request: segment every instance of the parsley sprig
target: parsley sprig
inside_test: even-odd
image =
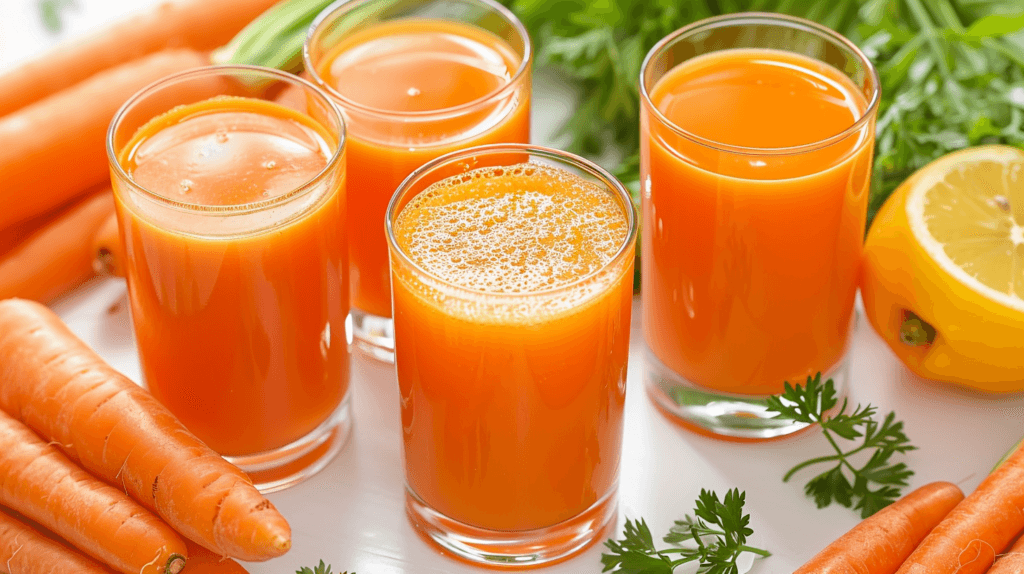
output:
[[[676,547],[658,550],[655,546],[649,527],[643,519],[626,521],[622,540],[609,540],[604,543],[611,553],[602,554],[603,572],[613,571],[623,574],[672,574],[678,566],[697,561],[699,565],[698,574],[738,574],[737,558],[743,553],[752,553],[762,557],[771,556],[768,551],[746,545],[747,539],[753,532],[749,525],[749,515],[742,514],[746,494],[737,489],[729,490],[721,501],[715,491],[702,490],[695,504],[694,517],[688,515],[682,520],[677,521],[663,541]]]
[[[829,414],[838,404],[834,382],[830,378],[822,385],[819,372],[815,377],[808,377],[806,386],[791,386],[787,381],[783,394],[767,398],[768,408],[779,416],[810,424],[820,424],[823,434],[837,453],[811,459],[796,465],[782,478],[785,483],[802,469],[816,464],[835,463],[830,469],[812,478],[805,486],[805,491],[821,509],[835,502],[845,507],[860,510],[862,518],[867,518],[898,499],[901,494],[900,488],[908,485],[908,479],[914,474],[904,462],[891,463],[893,455],[916,449],[903,431],[903,423],[895,420],[895,414],[890,412],[881,423],[875,420],[877,409],[873,405],[858,406],[847,414],[848,401],[844,399],[836,414]],[[837,437],[849,441],[860,441],[858,445],[849,450],[844,450],[837,441]],[[863,452],[871,452],[864,464],[854,463],[855,456]]]

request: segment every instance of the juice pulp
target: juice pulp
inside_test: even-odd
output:
[[[452,21],[413,18],[378,24],[344,39],[317,65],[320,78],[347,101],[371,110],[355,110],[343,100],[348,131],[349,259],[353,307],[380,317],[391,317],[391,297],[387,246],[383,225],[387,205],[401,182],[415,169],[434,158],[462,148],[491,143],[527,143],[529,139],[529,87],[528,80],[513,99],[450,113],[432,119],[426,114],[470,104],[497,92],[511,81],[521,63],[519,55],[495,35],[474,26]],[[400,114],[421,113],[419,119]]]
[[[415,264],[448,285],[421,274],[393,254],[396,358],[401,397],[406,475],[409,489],[432,509],[467,525],[494,530],[521,531],[554,525],[580,514],[612,492],[618,475],[632,296],[632,256],[615,258],[628,234],[628,219],[621,204],[605,190],[563,170],[531,164],[502,168],[482,168],[435,184],[408,202],[394,224],[396,244]]]
[[[782,392],[784,381],[802,382],[805,376],[828,371],[844,354],[851,322],[866,215],[873,137],[870,126],[812,152],[764,154],[723,151],[675,133],[646,106],[642,113],[643,251],[643,325],[647,345],[665,365],[695,384],[720,391],[756,395]],[[651,102],[673,125],[708,141],[747,148],[781,148],[812,144],[843,133],[863,115],[868,107],[862,92],[843,73],[821,62],[794,53],[762,49],[729,49],[697,57],[670,70],[650,91]]]
[[[144,378],[153,395],[167,406],[188,428],[222,455],[262,453],[288,444],[315,430],[337,408],[347,391],[349,359],[344,332],[348,307],[346,295],[343,170],[338,177],[325,177],[296,196],[287,197],[322,172],[339,144],[309,117],[277,104],[244,98],[217,98],[173,109],[143,126],[118,158],[132,183],[115,180],[118,213],[129,264],[127,275],[132,314]],[[194,205],[192,209],[158,209],[146,199],[133,200],[132,184],[172,201]],[[217,214],[215,209],[264,201],[277,205],[248,214]],[[238,218],[249,218],[241,227]]]

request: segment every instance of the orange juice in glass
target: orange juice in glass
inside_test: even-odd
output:
[[[110,126],[108,146],[117,213],[125,249],[129,301],[144,379],[150,391],[202,440],[247,472],[263,492],[285,488],[321,469],[343,445],[349,429],[348,403],[349,361],[345,324],[348,312],[345,237],[345,133],[343,120],[327,96],[305,80],[273,70],[248,67],[213,67],[173,75],[143,90],[126,103]],[[289,91],[302,95],[285,104],[275,100]]]
[[[805,20],[771,14],[737,14],[704,20],[679,30],[659,42],[648,55],[641,72],[642,299],[646,378],[649,392],[658,405],[698,432],[743,439],[771,438],[799,430],[802,425],[768,416],[762,398],[782,392],[784,382],[801,383],[818,372],[845,385],[844,358],[848,349],[868,198],[879,87],[876,70],[858,48],[835,32]]]
[[[390,277],[383,221],[388,202],[403,179],[424,163],[452,151],[487,143],[528,143],[531,53],[530,40],[520,21],[493,0],[341,0],[326,9],[312,26],[304,51],[306,69],[342,108],[348,128],[349,254],[353,332],[356,345],[381,360],[393,360]]]
[[[444,156],[415,171],[395,194],[388,211],[387,226],[391,260],[398,380],[400,385],[408,514],[417,530],[462,559],[495,566],[540,565],[571,556],[595,540],[614,521],[629,340],[636,219],[628,194],[612,176],[586,161],[562,152],[524,146],[483,146]]]

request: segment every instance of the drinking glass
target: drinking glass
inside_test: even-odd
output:
[[[486,143],[528,143],[532,52],[529,36],[521,23],[507,9],[492,0],[342,0],[329,6],[314,22],[304,48],[305,65],[314,82],[330,94],[342,109],[348,127],[349,247],[352,325],[356,347],[383,361],[393,361],[393,329],[387,243],[382,225],[388,202],[403,179],[427,161],[456,150]]]
[[[807,20],[774,14],[745,13],[712,18],[684,27],[661,40],[648,54],[641,70],[642,315],[645,346],[644,377],[654,402],[682,424],[698,432],[740,439],[767,439],[800,430],[804,425],[776,417],[766,409],[764,397],[783,392],[785,382],[800,383],[820,372],[843,390],[847,376],[846,366],[868,200],[879,86],[876,69],[857,47],[837,33]],[[796,106],[797,101],[814,101],[814,105]]]
[[[566,558],[582,550],[614,523],[622,434],[637,221],[629,194],[615,178],[590,162],[567,153],[522,145],[489,145],[448,154],[414,171],[395,193],[387,212],[387,235],[391,260],[398,379],[400,388],[408,516],[416,529],[445,549],[466,560],[496,566],[539,565]],[[396,222],[413,199],[442,186],[497,169],[514,175],[549,168],[561,178],[552,186],[553,194],[571,193],[565,181],[582,182],[614,209],[621,208],[621,242],[609,243],[615,253],[587,274],[571,275],[564,285],[536,290],[514,287],[499,291],[466,287],[456,276],[428,269],[411,254],[403,239],[421,231],[414,224],[399,233]],[[573,228],[557,223],[551,236],[573,236]],[[497,208],[493,216],[498,223],[519,208]],[[509,246],[508,260],[532,256]],[[578,202],[576,208],[592,215],[598,209]],[[465,216],[457,221],[468,224],[477,221]]]
[[[125,250],[128,294],[143,377],[150,391],[198,437],[248,473],[264,493],[286,487],[320,470],[342,447],[349,433],[349,354],[345,326],[348,310],[345,235],[345,125],[333,102],[314,85],[298,77],[271,69],[243,66],[213,66],[172,75],[140,91],[121,108],[108,130],[107,147],[118,219]],[[297,164],[267,160],[260,166],[248,165],[256,155],[292,152],[307,144],[319,152],[295,157],[314,158],[305,176]],[[237,179],[248,178],[265,189],[241,197]],[[218,180],[210,174],[234,173]]]

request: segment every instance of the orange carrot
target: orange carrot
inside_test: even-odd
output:
[[[12,574],[62,574],[72,572],[76,574],[110,574],[110,570],[89,558],[66,546],[47,537],[1,510],[0,511],[0,571]]]
[[[244,27],[272,5],[277,0],[172,0],[138,11],[75,43],[61,46],[32,60],[0,73],[0,117],[80,82],[99,72],[150,53],[170,48],[186,47],[201,51],[208,51],[227,43]],[[89,100],[82,100],[83,104],[90,105]]]
[[[138,90],[152,82],[172,73],[208,64],[204,55],[190,51],[169,51],[159,53],[104,71],[73,87],[42,100],[0,119],[0,224],[0,229],[42,214],[66,202],[90,186],[100,184],[109,178],[105,146],[105,133],[112,118],[121,105]],[[9,92],[12,88],[4,86],[3,92]]]
[[[248,574],[248,571],[232,559],[223,557],[216,554],[197,545],[186,543],[189,554],[187,565],[182,574]]]
[[[1024,537],[1022,537],[1004,554],[997,559],[994,565],[988,572],[988,574],[1019,574],[1024,571]]]
[[[123,493],[90,475],[72,462],[55,447],[43,441],[28,428],[5,413],[0,412],[0,505],[12,509],[43,526],[83,552],[125,574],[176,574],[184,568],[187,552],[184,542],[166,525]]]
[[[46,303],[93,276],[91,240],[105,220],[114,213],[112,194],[108,187],[102,191],[66,210],[25,240],[17,247],[0,258],[0,299],[15,297],[27,298]]]
[[[1024,449],[1019,449],[995,470],[926,537],[897,573],[904,574],[978,574],[986,572],[992,565],[996,555],[1004,551],[1013,539],[1024,530]]]
[[[0,407],[55,443],[92,473],[119,486],[144,505],[152,509],[182,535],[223,556],[247,560],[264,560],[284,554],[290,547],[290,528],[271,503],[258,493],[247,476],[203,444],[150,394],[117,372],[67,329],[58,317],[44,306],[23,299],[0,300]]]
[[[965,497],[957,486],[946,482],[935,482],[919,488],[863,521],[823,550],[793,574],[894,574],[926,535]]]
[[[92,268],[98,274],[121,277],[125,277],[124,262],[124,255],[119,232],[119,225],[115,213],[110,213],[92,237],[91,252],[93,257]]]

